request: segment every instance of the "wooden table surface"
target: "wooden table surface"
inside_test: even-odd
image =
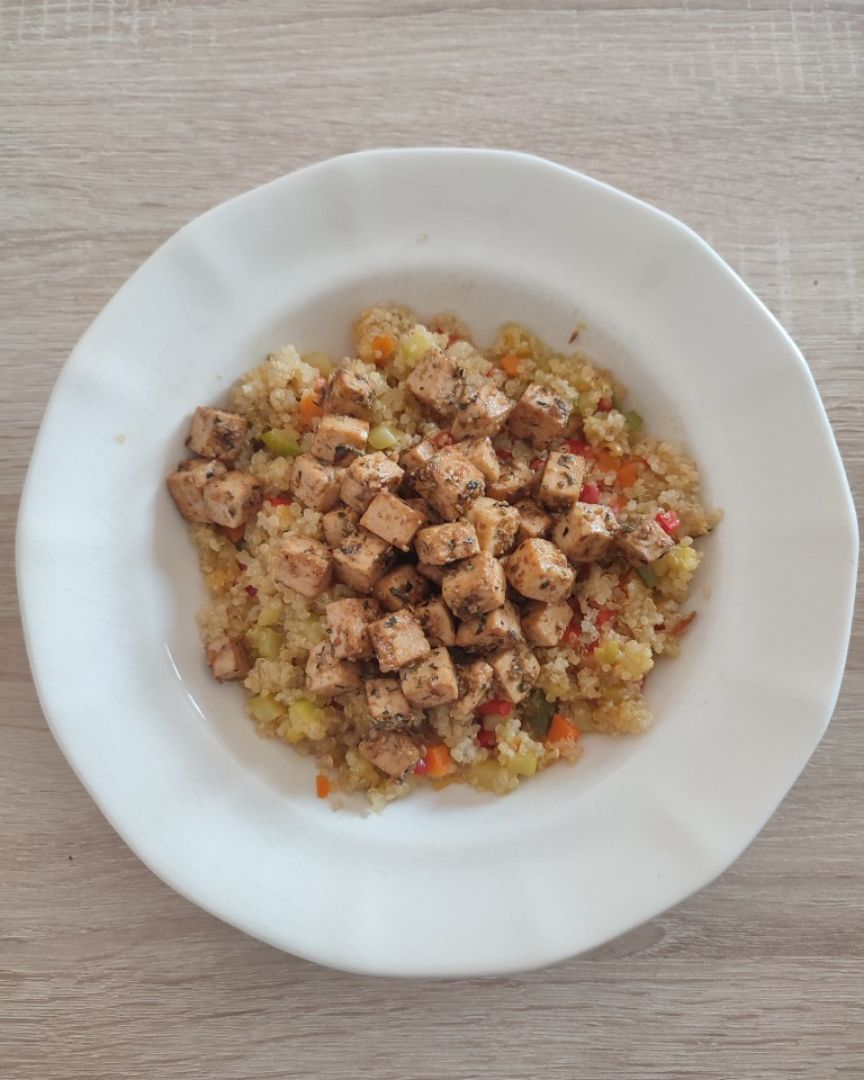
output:
[[[0,1076],[13,1080],[327,1078],[736,1078],[864,1078],[864,732],[860,707],[864,690],[860,617],[837,711],[826,738],[778,813],[745,855],[718,882],[676,909],[590,955],[535,973],[490,981],[404,982],[347,976],[280,954],[198,911],[152,876],[115,836],[72,774],[49,734],[31,683],[19,628],[13,569],[13,534],[20,487],[43,408],[62,362],[91,319],[144,258],[187,219],[230,196],[316,159],[375,145],[455,144],[511,147],[543,154],[640,195],[693,225],[742,274],[797,339],[814,371],[854,485],[864,481],[864,11],[862,2],[656,1],[649,10],[631,0],[300,0],[290,3],[231,0],[0,0],[0,313],[2,320],[0,520]]]

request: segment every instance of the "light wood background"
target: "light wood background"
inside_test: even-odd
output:
[[[864,482],[864,12],[861,2],[754,0],[640,4],[632,0],[312,0],[252,2],[241,0],[0,0],[0,402],[0,1052],[0,1077],[12,1080],[240,1080],[244,1078],[528,1078],[610,1080],[864,1077],[864,746],[861,617],[830,733],[779,812],[746,854],[716,884],[669,913],[593,954],[538,973],[492,981],[401,982],[344,976],[280,954],[201,913],[157,881],[115,837],[62,759],[39,712],[20,635],[13,573],[13,534],[19,491],[43,407],[63,359],[96,313],[144,258],[187,219],[235,193],[322,157],[374,145],[453,144],[513,147],[550,156],[646,198],[692,224],[748,280],[801,344],[819,383],[853,482]]]

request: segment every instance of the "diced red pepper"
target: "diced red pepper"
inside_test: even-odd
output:
[[[415,775],[425,775],[428,771],[428,764],[424,758],[422,758],[414,765],[413,771]]]
[[[232,528],[224,527],[224,532],[226,536],[232,543],[237,544],[243,537],[245,533],[245,525],[241,525]]]
[[[478,731],[476,736],[478,744],[483,747],[489,749],[494,748],[497,744],[497,737],[495,732],[487,730],[481,727]]]
[[[253,598],[257,596],[258,592],[257,588],[251,585],[246,585],[245,590],[248,595]]]
[[[589,444],[577,439],[566,440],[564,445],[571,453],[589,458],[594,456],[594,450]]]
[[[431,442],[438,450],[453,443],[454,440],[452,434],[448,431],[440,431],[433,435],[430,440]]]
[[[495,715],[503,717],[509,716],[513,708],[513,704],[505,699],[492,699],[479,706],[478,711],[479,715],[484,716]]]
[[[567,627],[563,633],[561,641],[567,645],[574,645],[578,643],[581,637],[581,619],[574,619]]]
[[[596,625],[599,630],[614,618],[614,613],[612,610],[602,606],[597,612],[596,619]]]
[[[292,505],[292,501],[290,498],[279,496],[267,496],[265,500],[267,503],[273,506],[288,506]]]
[[[580,494],[580,501],[584,503],[597,504],[601,502],[601,494],[598,486],[593,483],[587,483],[583,485]]]
[[[509,451],[505,449],[496,449],[496,455],[498,459],[505,462],[510,462],[513,458],[513,454]]]
[[[675,511],[669,510],[665,511],[660,511],[656,516],[655,520],[668,535],[673,536],[679,528],[681,523],[679,517]]]
[[[598,402],[596,409],[597,412],[611,412],[614,406],[612,399],[604,398]]]
[[[614,501],[611,505],[611,509],[616,516],[620,514],[624,508],[626,504],[625,500],[619,498]]]
[[[692,622],[696,618],[697,612],[693,611],[683,618],[670,629],[669,633],[673,636],[677,637],[686,632]]]
[[[539,457],[532,460],[529,467],[533,471],[537,472],[542,470],[546,464],[545,459]]]

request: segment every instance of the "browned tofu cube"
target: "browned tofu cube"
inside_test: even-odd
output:
[[[339,462],[364,452],[369,434],[369,422],[348,416],[326,415],[321,418],[310,445],[310,452],[323,461],[330,463]]]
[[[451,427],[452,436],[457,440],[470,436],[494,436],[500,432],[514,407],[514,402],[492,384],[486,382],[478,387],[464,387]]]
[[[314,599],[327,589],[332,581],[333,564],[330,552],[326,546],[318,540],[297,534],[288,534],[282,539],[273,568],[273,575],[278,584],[293,590],[310,599]]]
[[[674,545],[674,541],[653,518],[645,517],[636,522],[622,525],[615,539],[617,548],[634,564],[643,565],[653,562],[659,558]]]
[[[531,493],[535,479],[535,474],[526,462],[515,459],[501,466],[498,480],[487,483],[486,494],[499,501],[513,502],[519,498]]]
[[[496,681],[504,696],[512,702],[517,703],[525,698],[533,687],[540,673],[540,665],[533,653],[528,647],[523,644],[512,647],[506,647],[490,655],[488,659],[494,672]]]
[[[199,406],[194,413],[186,446],[194,453],[207,458],[216,458],[224,462],[231,463],[236,459],[249,425],[244,417],[237,414],[209,407]]]
[[[501,607],[485,614],[472,617],[464,621],[459,625],[456,636],[456,645],[469,651],[482,652],[499,648],[523,640],[523,635],[518,613],[512,602],[506,601]]]
[[[376,653],[381,671],[384,673],[397,670],[422,658],[430,652],[430,646],[419,623],[413,615],[406,611],[396,611],[369,625],[370,638]]]
[[[430,708],[458,701],[459,690],[455,667],[448,650],[442,647],[433,650],[426,656],[415,663],[400,670],[400,679],[403,692],[409,704],[416,708]]]
[[[536,448],[541,448],[562,437],[564,433],[571,415],[571,405],[550,389],[538,384],[531,384],[526,389],[510,415],[508,423],[510,432],[514,437],[525,440]]]
[[[443,600],[439,595],[416,607],[414,613],[421,625],[428,640],[433,647],[443,646],[448,647],[455,645],[455,628],[452,614]]]
[[[584,458],[564,450],[555,450],[549,454],[542,476],[538,492],[539,501],[544,505],[552,507],[559,507],[568,505],[578,501],[584,482],[586,462]]]
[[[557,522],[553,531],[553,541],[573,563],[593,561],[604,556],[619,530],[617,519],[611,509],[601,504],[593,504],[576,502]]]
[[[465,516],[466,520],[471,523],[476,531],[478,542],[481,549],[494,555],[499,556],[508,552],[514,547],[520,519],[518,510],[507,503],[484,496],[476,500]]]
[[[404,475],[404,471],[381,451],[358,457],[343,473],[341,488],[341,498],[351,508],[362,514],[377,495],[384,491],[394,492],[399,485]]]
[[[242,643],[226,636],[218,639],[207,645],[205,651],[208,664],[214,677],[220,681],[227,681],[243,679],[249,672],[251,665],[248,655]]]
[[[393,778],[401,777],[416,765],[422,756],[418,746],[406,733],[394,730],[377,729],[369,732],[358,744],[358,752],[384,773]]]
[[[458,444],[458,448],[471,463],[482,473],[487,484],[493,483],[499,479],[501,470],[501,463],[489,437],[464,439]]]
[[[463,619],[491,611],[503,605],[506,598],[506,583],[504,571],[497,559],[485,552],[481,553],[450,568],[445,572],[442,584],[443,597],[449,608],[458,618]]]
[[[427,579],[421,575],[412,564],[402,564],[384,574],[373,586],[372,593],[385,610],[394,611],[422,603],[429,594],[431,586]]]
[[[360,518],[360,514],[343,506],[323,514],[322,523],[326,543],[331,547],[341,546],[346,540],[357,532]]]
[[[571,593],[576,575],[561,550],[546,539],[526,540],[506,561],[507,579],[512,587],[522,595],[532,599],[543,600],[550,603],[565,599]]]
[[[312,509],[324,513],[332,509],[338,500],[340,489],[340,472],[335,468],[320,461],[311,454],[301,454],[294,461],[291,482],[291,491],[299,502]]]
[[[226,474],[226,465],[216,460],[191,459],[180,463],[176,471],[167,478],[167,485],[170,493],[182,516],[189,522],[204,523],[210,520],[204,501],[204,490],[207,482]]]
[[[396,550],[385,541],[358,526],[357,531],[332,551],[332,558],[338,580],[359,592],[368,593],[393,563],[396,557]]]
[[[444,524],[431,526],[421,529],[416,537],[415,546],[419,559],[425,563],[440,566],[467,558],[474,554],[478,553],[480,549],[476,532],[472,525],[460,522],[449,522]]]
[[[551,647],[558,644],[567,628],[573,620],[573,611],[568,603],[561,601],[554,603],[546,603],[542,601],[531,601],[524,609],[521,622],[525,638],[532,646]]]
[[[306,686],[311,692],[323,696],[328,696],[360,689],[362,684],[359,667],[352,662],[338,659],[334,656],[331,643],[325,639],[310,650],[305,670]]]
[[[452,715],[461,719],[466,719],[472,717],[480,705],[490,696],[494,679],[494,672],[490,665],[483,660],[478,659],[470,663],[462,665],[457,665],[456,671],[460,694],[459,700],[453,704],[451,711]]]
[[[429,440],[423,439],[402,453],[400,460],[400,465],[410,477],[426,465],[436,452],[434,445]]]
[[[517,534],[517,543],[521,543],[527,539],[545,538],[549,536],[553,525],[553,517],[531,500],[523,500],[515,505],[520,517],[519,528]]]
[[[244,524],[254,516],[260,506],[263,492],[263,483],[251,474],[234,470],[209,480],[204,489],[204,505],[209,521],[226,528],[236,528]]]
[[[368,625],[382,616],[377,601],[363,598],[342,598],[327,604],[324,611],[328,635],[336,659],[356,660],[372,657],[374,654],[368,634]]]
[[[341,368],[333,373],[326,391],[324,401],[324,410],[328,413],[355,417],[361,419],[368,419],[372,408],[373,396],[371,384],[365,376]]]
[[[440,587],[443,580],[443,571],[442,567],[431,564],[425,563],[421,561],[417,565],[418,572],[425,578]]]
[[[389,492],[384,491],[375,496],[360,520],[361,526],[403,551],[408,551],[415,534],[424,522],[424,516],[405,501]]]
[[[456,360],[436,348],[428,351],[421,359],[407,378],[405,384],[418,401],[439,416],[446,417],[454,411],[458,403],[464,383],[462,369]]]
[[[418,491],[443,518],[452,521],[462,516],[476,498],[484,494],[485,481],[482,473],[470,463],[456,447],[447,447],[437,453],[415,477],[415,485]]]
[[[404,695],[399,678],[375,678],[366,680],[365,689],[369,713],[376,726],[393,728],[405,726],[415,720],[417,715],[412,709]]]

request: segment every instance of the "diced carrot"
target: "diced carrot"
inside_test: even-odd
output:
[[[382,334],[374,337],[372,341],[372,346],[376,362],[386,362],[391,359],[395,351],[396,343],[393,337],[387,334]]]
[[[288,506],[292,505],[292,500],[289,498],[273,495],[271,495],[266,496],[264,501],[273,506]]]
[[[245,525],[240,525],[232,528],[224,527],[224,532],[227,538],[234,544],[238,543],[243,537],[245,533]]]
[[[428,764],[425,758],[421,758],[416,764],[413,769],[413,774],[420,776],[428,774]]]
[[[599,471],[603,474],[610,472],[617,472],[621,459],[607,451],[597,451],[595,456]]]
[[[425,757],[428,768],[428,775],[433,778],[440,778],[448,774],[452,769],[452,759],[448,748],[444,744],[428,747]]]
[[[628,461],[619,468],[617,472],[617,481],[620,486],[625,489],[633,486],[637,481],[639,477],[639,470],[637,464],[633,461]]]
[[[581,736],[581,731],[577,728],[565,717],[561,714],[555,714],[552,719],[546,741],[551,743],[567,741],[577,741]]]
[[[508,353],[501,357],[499,364],[504,372],[511,377],[517,377],[521,368],[521,361],[519,357],[512,353]]]
[[[499,460],[506,462],[513,460],[513,454],[509,451],[505,449],[496,449],[496,455]]]
[[[298,407],[298,412],[299,418],[307,424],[323,415],[323,409],[313,394],[307,394],[302,397]]]
[[[604,398],[598,402],[596,409],[597,412],[608,412],[612,410],[614,406],[612,399]]]
[[[326,799],[332,790],[331,783],[328,777],[318,774],[316,777],[316,794],[319,799]]]

